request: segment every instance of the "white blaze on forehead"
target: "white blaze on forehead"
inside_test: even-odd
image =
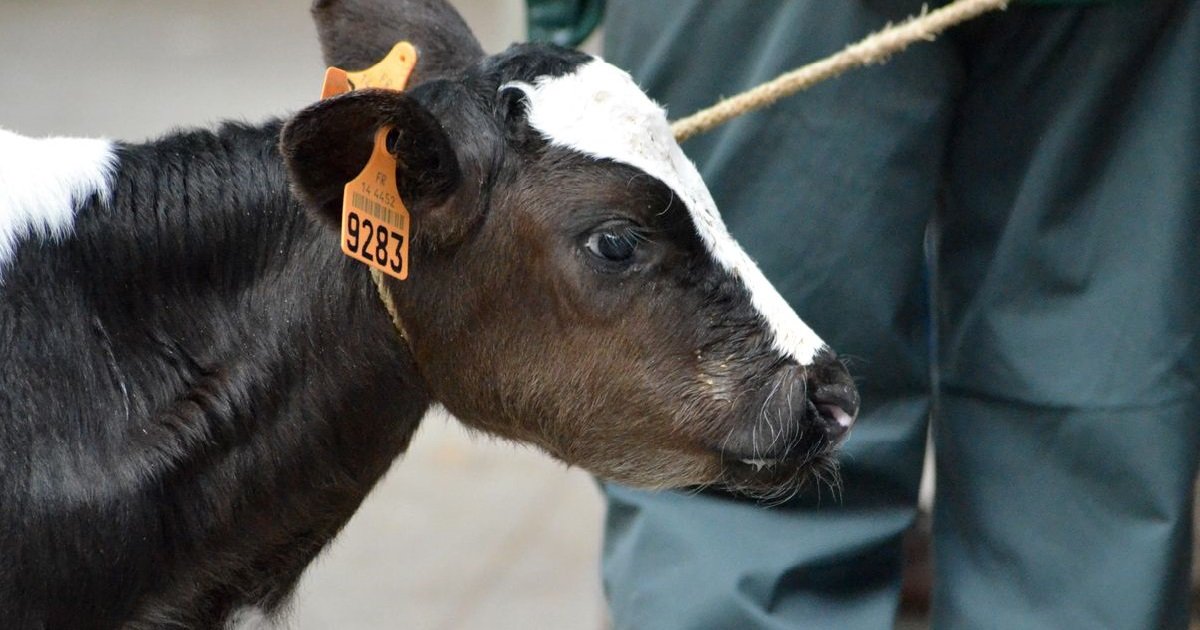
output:
[[[798,316],[729,233],[700,174],[675,141],[664,110],[645,95],[626,72],[596,58],[566,76],[542,76],[532,84],[513,82],[501,87],[521,89],[528,101],[529,123],[553,145],[572,149],[596,158],[606,158],[638,168],[666,184],[687,207],[702,240],[716,261],[746,285],[752,302],[772,332],[774,347],[804,365],[810,364],[824,343]]]
[[[94,194],[98,194],[103,204],[109,202],[111,182],[116,166],[116,157],[112,143],[108,140],[64,138],[33,139],[0,129],[0,271],[15,254],[21,241],[31,236],[46,239],[61,240],[71,233],[76,208]]]

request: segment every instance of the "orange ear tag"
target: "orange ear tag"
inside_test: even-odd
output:
[[[394,45],[390,52],[379,62],[367,69],[356,72],[349,72],[333,67],[327,69],[321,97],[323,99],[359,88],[374,88],[404,90],[417,60],[417,53],[412,44],[406,41],[401,41]]]
[[[377,131],[371,156],[362,172],[345,186],[341,234],[343,253],[399,280],[405,280],[408,275],[410,216],[399,195],[396,180],[397,159],[387,151],[387,138],[392,127],[383,127]]]
[[[332,66],[327,68],[322,88],[321,100],[351,91],[353,88],[350,84],[347,72],[341,69]]]
[[[396,180],[397,159],[387,151],[387,137],[393,127],[386,126],[376,131],[372,153],[366,165],[359,175],[345,185],[343,197],[342,250],[345,254],[399,280],[405,280],[408,276],[410,216],[399,195]],[[377,64],[361,72],[347,72],[335,67],[327,67],[321,99],[342,94],[358,88],[375,88],[403,91],[417,59],[416,49],[409,42],[401,41]]]

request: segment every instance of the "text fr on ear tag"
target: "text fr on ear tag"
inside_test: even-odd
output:
[[[341,232],[343,253],[399,280],[405,280],[408,275],[410,215],[399,196],[396,179],[397,159],[388,151],[387,139],[393,127],[383,127],[376,132],[372,153],[365,168],[345,186]]]
[[[410,214],[400,198],[396,179],[397,159],[388,151],[387,140],[394,127],[386,126],[377,130],[371,155],[364,169],[344,187],[341,237],[343,253],[399,280],[407,279],[409,267]],[[332,66],[327,69],[322,90],[322,100],[360,88],[376,88],[403,91],[417,59],[416,50],[409,42],[401,41],[378,64],[359,72],[348,72]]]

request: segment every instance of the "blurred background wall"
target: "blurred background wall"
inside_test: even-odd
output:
[[[146,139],[176,126],[203,125],[230,118],[254,121],[285,114],[309,103],[319,94],[323,68],[314,28],[308,16],[309,0],[201,0],[189,2],[182,0],[3,0],[0,4],[0,81],[0,126],[29,135],[102,135],[125,140]],[[524,37],[524,4],[519,0],[466,0],[452,3],[459,7],[487,50],[495,52]]]
[[[468,436],[449,420],[435,419],[421,428],[411,451],[400,460],[332,546],[307,573],[295,599],[289,626],[300,630],[388,628],[494,630],[540,628],[595,630],[604,626],[597,563],[602,508],[595,485],[585,473],[568,469],[529,449]],[[58,135],[97,136],[133,141],[155,137],[175,127],[207,125],[230,118],[253,122],[287,114],[317,99],[324,71],[306,0],[104,0],[2,0],[0,14],[0,127],[30,136]],[[521,0],[461,0],[456,3],[488,51],[496,51],[525,36]]]

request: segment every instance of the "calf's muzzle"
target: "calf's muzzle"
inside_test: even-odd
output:
[[[745,423],[728,436],[720,450],[726,461],[736,461],[757,466],[770,464],[803,465],[816,458],[830,453],[848,436],[859,411],[859,396],[850,374],[832,351],[825,349],[818,354],[813,363],[807,366],[789,365],[777,370],[749,399],[744,411]]]

